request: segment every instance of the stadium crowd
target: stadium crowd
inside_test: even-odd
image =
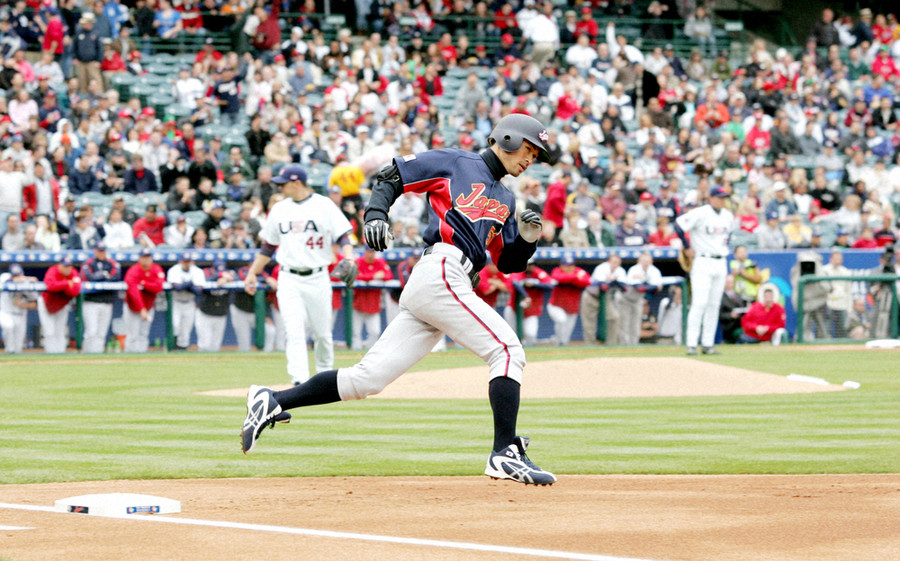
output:
[[[707,201],[711,189],[721,185],[730,195],[725,205],[738,218],[734,244],[754,248],[879,248],[896,243],[900,202],[900,91],[900,25],[892,14],[874,14],[868,9],[838,18],[826,8],[798,51],[753,40],[744,57],[730,55],[705,6],[691,1],[538,2],[531,0],[386,2],[382,0],[344,2],[347,26],[332,28],[313,0],[276,2],[239,0],[17,0],[0,12],[0,249],[5,251],[110,248],[252,248],[279,191],[270,178],[289,162],[322,171],[320,188],[339,205],[359,233],[369,178],[390,159],[444,146],[478,151],[501,115],[526,112],[547,124],[554,161],[508,183],[523,206],[538,211],[544,218],[543,247],[680,247],[672,225],[678,215]],[[424,199],[408,192],[391,211],[396,247],[419,247],[426,214]],[[147,77],[154,62],[175,62],[166,83],[154,82],[181,111],[157,107],[120,85],[122,76]],[[641,297],[618,310],[607,306],[607,321],[627,324],[621,340],[634,341],[653,329],[632,317],[644,314]],[[571,295],[551,301],[558,342],[567,342],[577,307]],[[620,23],[622,16],[641,18],[637,35]],[[622,287],[646,285],[640,295],[663,288],[645,278]],[[680,306],[681,293],[667,288],[660,296]],[[692,45],[689,56],[679,57],[673,43]],[[520,299],[534,302],[536,295],[521,292]],[[756,296],[743,295],[743,308]]]

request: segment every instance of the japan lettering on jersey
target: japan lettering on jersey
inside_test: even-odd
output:
[[[716,212],[709,204],[694,209],[678,217],[675,221],[683,231],[690,232],[691,245],[697,252],[717,256],[724,256],[729,253],[728,244],[729,237],[735,226],[734,215],[726,209]]]
[[[495,180],[489,168],[479,154],[453,149],[442,149],[394,159],[402,178],[405,192],[426,193],[429,207],[429,223],[423,235],[426,244],[449,243],[460,249],[473,263],[475,270],[481,270],[486,262],[485,248],[491,253],[494,263],[498,262],[503,247],[514,242],[518,232],[515,216],[515,196],[499,181]]]
[[[317,194],[313,194],[299,203],[289,199],[282,200],[274,206],[267,217],[266,224],[260,235],[269,244],[279,246],[276,258],[279,264],[290,268],[311,269],[331,265],[333,258],[332,245],[352,230],[349,221],[331,199]]]

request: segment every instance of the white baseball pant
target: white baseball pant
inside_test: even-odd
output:
[[[173,329],[176,341],[176,345],[180,347],[189,347],[191,339],[191,333],[194,327],[197,305],[195,300],[181,301],[173,299],[172,306],[172,313]]]
[[[281,315],[286,319],[285,324],[287,371],[293,382],[305,382],[310,376],[306,325],[307,321],[313,337],[315,366],[317,372],[331,370],[334,362],[333,340],[331,327],[332,323],[331,288],[328,272],[324,270],[307,276],[300,276],[283,269],[279,277],[277,293]]]
[[[704,347],[712,347],[715,342],[715,336],[718,324],[719,311],[727,273],[727,266],[725,257],[718,259],[697,255],[693,262],[690,274],[691,288],[691,304],[688,312],[686,342],[687,347],[698,347],[698,342]]]
[[[221,350],[222,343],[227,323],[227,316],[213,316],[198,310],[195,321],[195,328],[197,332],[197,340],[198,350],[202,352],[217,352]]]
[[[237,341],[237,350],[243,352],[250,352],[255,332],[255,313],[243,311],[233,304],[230,305],[230,316],[233,329],[234,329]]]
[[[38,310],[45,353],[50,354],[55,354],[64,353],[66,349],[66,341],[69,312],[71,308],[71,302],[55,313],[48,312],[43,298],[38,298]]]
[[[644,302],[645,298],[644,294],[629,286],[619,305],[620,313],[618,343],[625,345],[635,345],[639,344]]]
[[[351,348],[355,350],[366,349],[371,348],[375,341],[376,341],[382,330],[380,313],[365,313],[354,310],[353,314],[352,329],[352,335],[353,339]],[[363,329],[364,325],[366,330],[366,337],[363,339]]]
[[[379,392],[425,356],[445,334],[480,357],[488,364],[490,371],[489,378],[508,377],[521,383],[525,359],[523,348],[514,331],[498,313],[474,293],[466,270],[460,262],[462,252],[449,244],[436,244],[434,252],[423,256],[414,268],[410,279],[401,296],[400,312],[358,364],[338,371],[338,391],[342,400],[361,399]]]
[[[569,344],[578,316],[577,314],[569,314],[563,308],[547,303],[546,310],[554,325],[555,340],[558,345],[564,346]]]
[[[126,338],[125,337],[124,348],[125,352],[143,353],[148,351],[149,343],[149,335],[152,323],[155,316],[155,309],[148,310],[148,319],[143,321],[139,312],[134,312],[126,305],[123,311],[124,327]]]
[[[24,347],[27,325],[27,314],[13,314],[4,312],[0,312],[0,329],[2,333],[5,350],[6,353],[13,354],[21,353]]]
[[[103,353],[112,319],[113,309],[113,303],[85,301],[82,307],[82,313],[84,328],[82,348],[82,352],[92,354]]]
[[[275,330],[274,334],[273,349],[279,351],[286,351],[286,328],[284,318],[278,308],[272,307],[272,318]]]

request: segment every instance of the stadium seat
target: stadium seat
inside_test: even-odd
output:
[[[186,222],[193,227],[196,228],[200,227],[206,219],[207,214],[201,210],[194,211],[189,211],[184,214]]]

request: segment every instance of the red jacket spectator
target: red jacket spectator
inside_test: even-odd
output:
[[[364,255],[356,260],[359,270],[357,281],[384,281],[393,279],[393,274],[385,259],[376,256],[374,250],[366,249]],[[381,312],[382,288],[370,288],[355,287],[353,309],[363,313],[373,314]]]
[[[203,29],[204,25],[200,3],[196,0],[183,0],[181,4],[175,8],[181,14],[183,30],[195,33],[199,30]]]
[[[561,120],[566,121],[570,119],[581,110],[581,106],[575,97],[569,94],[564,94],[557,100],[556,117]]]
[[[281,2],[270,2],[270,11],[266,14],[257,28],[255,35],[251,38],[251,43],[254,48],[264,51],[269,50],[273,48],[281,42],[281,30],[278,22]],[[253,13],[260,14],[266,10],[264,8],[261,13],[258,9]]]
[[[479,284],[475,288],[476,294],[492,308],[496,307],[499,295],[503,292],[511,293],[513,289],[509,275],[500,272],[494,264],[490,263],[479,272]]]
[[[581,295],[583,289],[590,285],[590,273],[574,265],[562,265],[553,269],[551,276],[558,284],[552,291],[549,303],[563,309],[569,314],[579,314]]]
[[[127,286],[125,301],[130,310],[138,314],[143,310],[149,310],[153,309],[156,297],[163,289],[165,274],[162,268],[157,264],[153,263],[152,258],[145,263],[146,269],[140,262],[131,266],[126,272],[124,280]],[[145,259],[142,252],[141,259]]]
[[[785,328],[785,311],[783,307],[777,303],[772,302],[769,308],[761,302],[754,302],[741,319],[741,324],[744,332],[747,336],[762,342],[771,340],[772,336],[777,328]],[[756,329],[762,325],[768,328],[761,335]]]
[[[892,81],[896,77],[900,76],[900,72],[889,52],[888,47],[885,46],[881,48],[872,65],[872,72],[875,74],[882,74],[888,81]]]
[[[648,242],[652,245],[659,247],[668,247],[672,246],[672,241],[678,238],[677,234],[673,231],[666,233],[661,229],[659,229],[648,236]]]
[[[571,182],[571,176],[563,176],[557,181],[551,184],[547,188],[546,197],[543,209],[543,218],[551,222],[556,226],[557,230],[561,230],[564,224],[566,203],[568,195],[567,185]]]
[[[21,215],[23,220],[30,220],[35,216],[37,208],[37,190],[35,184],[29,184],[24,187],[22,192],[23,208]],[[59,207],[60,185],[56,179],[50,179],[49,183],[51,187],[51,202],[54,212],[58,211]]]
[[[543,312],[545,295],[545,288],[534,286],[536,284],[550,284],[552,280],[551,276],[545,271],[530,263],[525,272],[514,273],[509,276],[512,283],[522,283],[526,296],[530,301],[529,306],[523,309],[524,317],[540,316]],[[518,292],[515,291],[513,303],[520,301]]]
[[[730,121],[730,116],[726,105],[715,100],[710,100],[696,108],[695,122],[705,121],[710,127],[714,129]]]
[[[55,13],[49,19],[42,43],[42,50],[53,52],[56,55],[63,55],[64,49],[65,27],[59,14]]]
[[[587,34],[590,38],[592,44],[594,44],[599,34],[599,26],[596,20],[593,19],[592,14],[592,9],[588,6],[584,6],[581,10],[582,18],[576,23],[574,34],[576,38],[583,34]]]
[[[166,220],[164,216],[157,215],[155,211],[155,205],[148,205],[144,216],[136,220],[133,225],[133,233],[135,241],[139,243],[143,234],[147,235],[154,245],[160,245],[164,244],[164,229],[166,225]],[[150,206],[154,207],[151,214]]]
[[[78,270],[73,267],[72,257],[67,256],[59,263],[50,267],[45,274],[43,281],[47,288],[42,294],[48,313],[55,313],[61,310],[75,297],[79,294],[82,286],[82,278]]]
[[[127,70],[124,62],[118,52],[114,50],[110,50],[105,53],[100,67],[102,72],[124,72]]]
[[[505,2],[495,14],[494,25],[501,33],[518,28],[515,12],[511,3]]]
[[[747,134],[745,139],[745,143],[750,149],[755,150],[761,149],[767,151],[769,150],[771,141],[771,131],[764,131],[758,128],[756,124],[754,125]]]

